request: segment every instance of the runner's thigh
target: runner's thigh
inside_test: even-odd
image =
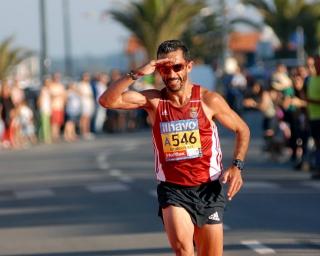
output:
[[[175,251],[181,249],[189,252],[193,252],[193,243],[194,225],[188,213],[184,208],[170,205],[162,209],[163,219],[165,227],[166,232],[170,243],[172,247]]]
[[[220,224],[206,224],[200,228],[198,227],[195,228],[195,241],[198,254],[196,255],[201,256],[208,256],[206,255],[215,256],[222,256],[223,252],[223,225],[222,223]]]

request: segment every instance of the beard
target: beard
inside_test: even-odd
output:
[[[183,88],[185,81],[183,78],[177,77],[178,78],[173,78],[163,79],[164,84],[165,84],[167,89],[172,92],[177,92],[181,90],[181,88]]]

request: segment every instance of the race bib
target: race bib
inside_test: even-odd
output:
[[[187,159],[197,158],[202,156],[200,136],[198,123],[198,119],[191,119],[187,120],[182,120],[166,122],[160,122],[160,130],[162,141],[164,153],[166,161],[173,161]]]

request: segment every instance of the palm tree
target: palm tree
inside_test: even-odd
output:
[[[312,3],[302,0],[274,0],[272,5],[268,4],[268,0],[242,0],[243,4],[254,6],[260,13],[263,16],[265,23],[271,27],[279,38],[282,43],[284,50],[287,48],[291,35],[296,32],[297,27],[302,27],[305,35],[305,45],[307,52],[311,53],[315,51],[320,41],[320,35],[317,26],[319,25],[320,17],[320,4],[317,0]]]
[[[31,52],[24,50],[26,49],[18,48],[12,48],[12,43],[13,39],[14,38],[10,37],[1,42],[0,45],[0,81],[4,81],[17,65],[22,61],[31,55]]]
[[[182,39],[187,45],[190,50],[191,54],[193,58],[204,62],[206,64],[212,64],[213,60],[221,56],[222,51],[223,37],[222,26],[218,24],[217,20],[219,16],[215,13],[211,13],[210,15],[206,15],[200,16],[195,17],[190,25],[186,31],[182,34]]]
[[[126,9],[120,10],[113,10],[110,12],[113,18],[122,24],[136,36],[143,47],[144,47],[149,58],[154,58],[155,56],[158,45],[164,40],[180,38],[183,33],[188,27],[193,17],[195,17],[205,5],[204,0],[195,0],[191,1],[187,0],[143,0],[138,2],[132,2],[127,5]]]

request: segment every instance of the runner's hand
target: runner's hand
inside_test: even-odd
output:
[[[225,171],[222,176],[221,181],[224,184],[228,182],[229,183],[228,190],[227,194],[228,200],[232,200],[232,199],[238,191],[239,191],[243,184],[242,175],[241,177],[241,172],[237,167],[233,166],[232,166]]]
[[[152,60],[148,63],[141,67],[136,70],[136,73],[142,76],[151,74],[155,71],[156,67],[156,66],[165,64],[174,62],[172,61],[174,60],[167,58],[163,58],[165,59],[153,60]]]

